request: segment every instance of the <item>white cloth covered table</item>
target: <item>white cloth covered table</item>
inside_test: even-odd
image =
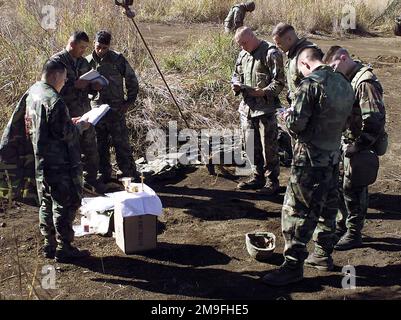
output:
[[[148,214],[158,216],[162,215],[162,204],[160,199],[155,192],[155,191],[145,184],[143,184],[144,188],[142,192],[142,183],[136,183],[132,185],[137,186],[140,192],[130,193],[125,191],[110,193],[106,194],[106,196],[114,200],[114,210],[118,209],[121,213],[124,218],[127,217],[143,215]]]

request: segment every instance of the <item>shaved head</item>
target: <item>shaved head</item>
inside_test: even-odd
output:
[[[323,59],[323,62],[327,64],[329,64],[333,61],[338,60],[341,56],[342,55],[348,55],[346,56],[350,57],[350,55],[348,51],[344,48],[339,46],[332,46],[325,55]]]
[[[241,48],[249,53],[253,51],[259,46],[261,41],[257,38],[252,29],[246,26],[245,26],[238,28],[234,37],[236,42]]]
[[[316,48],[307,48],[303,50],[302,50],[298,57],[298,68],[302,74],[306,77],[310,75],[316,68],[324,64],[322,60],[321,51]]]
[[[235,39],[236,41],[244,37],[250,37],[254,36],[254,34],[251,28],[247,27],[248,26],[244,26],[237,29],[235,35]]]
[[[280,23],[276,25],[272,32],[272,36],[275,37],[275,36],[282,37],[288,33],[291,32],[295,33],[295,30],[293,26],[285,23]]]
[[[306,60],[309,61],[318,61],[322,62],[321,58],[321,54],[319,50],[315,48],[307,48],[303,50],[302,50],[300,54],[299,53],[298,61]]]
[[[344,48],[340,46],[332,46],[325,55],[323,59],[324,63],[329,65],[335,70],[342,73],[348,77],[356,65],[356,63],[352,58],[349,52]]]
[[[251,12],[255,10],[256,6],[255,7],[255,3],[254,1],[250,1],[243,4],[245,5],[247,11]]]
[[[287,52],[296,44],[299,39],[293,26],[285,23],[278,23],[273,30],[272,35],[274,41],[277,47],[279,47],[283,52]]]

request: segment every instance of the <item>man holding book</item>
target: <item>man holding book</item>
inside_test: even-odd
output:
[[[61,94],[69,110],[71,117],[80,117],[91,109],[88,94],[94,94],[103,87],[101,84],[87,80],[80,79],[81,76],[92,69],[83,55],[89,44],[89,37],[84,31],[76,31],[70,38],[67,47],[62,51],[54,55],[51,59],[63,63],[67,69],[67,80]],[[93,187],[99,192],[103,189],[102,185],[97,182],[97,176],[99,165],[99,157],[97,152],[96,133],[95,129],[92,125],[88,130],[86,130],[80,138],[80,146],[83,157],[83,166],[85,173],[85,187]]]
[[[100,121],[96,127],[97,138],[100,163],[99,170],[105,183],[109,182],[112,178],[112,167],[110,161],[110,148],[112,143],[115,149],[117,163],[123,177],[135,177],[137,174],[131,148],[128,137],[128,130],[126,124],[126,114],[129,109],[135,102],[139,88],[137,77],[134,71],[126,59],[122,54],[110,49],[112,35],[108,32],[104,30],[97,32],[94,44],[94,51],[86,58],[92,68],[100,73],[109,82],[108,86],[98,93],[92,102],[93,108],[106,103],[112,108]]]
[[[265,195],[275,195],[279,190],[279,176],[280,172],[278,146],[278,127],[276,115],[276,109],[280,107],[279,95],[285,86],[283,58],[276,45],[258,39],[251,29],[247,27],[241,27],[236,31],[235,39],[239,46],[243,49],[238,56],[232,81],[232,89],[236,95],[243,95],[239,110],[242,128],[245,134],[245,143],[248,157],[252,166],[253,175],[250,180],[238,184],[238,190],[258,190]],[[253,137],[254,152],[249,152]]]

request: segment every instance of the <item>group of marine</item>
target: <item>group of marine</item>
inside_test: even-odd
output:
[[[385,154],[387,147],[386,118],[382,87],[371,67],[353,59],[345,47],[333,46],[324,54],[318,46],[304,38],[299,38],[294,28],[290,24],[280,23],[274,28],[272,35],[273,42],[262,41],[250,28],[242,25],[246,12],[255,10],[254,1],[233,6],[225,22],[225,31],[235,33],[234,40],[241,48],[231,83],[233,92],[242,98],[239,109],[241,126],[244,133],[244,144],[253,143],[254,154],[249,156],[253,171],[251,179],[238,185],[239,190],[254,190],[267,197],[276,195],[279,191],[278,121],[283,122],[292,139],[293,155],[290,176],[282,210],[282,231],[285,242],[284,255],[285,261],[282,266],[264,276],[262,280],[266,284],[276,286],[286,285],[303,279],[304,266],[330,271],[333,267],[333,250],[350,250],[361,246],[363,228],[368,206],[368,187],[376,178],[379,165],[378,157]],[[138,81],[134,71],[123,55],[110,49],[111,34],[103,30],[96,33],[93,53],[84,59],[83,55],[90,42],[87,34],[82,31],[75,32],[70,38],[66,49],[50,58],[43,67],[41,80],[34,84],[21,99],[3,136],[0,148],[2,159],[14,157],[6,146],[15,140],[18,123],[22,123],[35,155],[35,173],[40,206],[40,230],[44,238],[43,252],[45,257],[65,262],[88,256],[88,251],[79,249],[72,245],[74,234],[72,223],[81,201],[83,182],[99,191],[108,182],[113,180],[110,159],[110,146],[114,146],[118,166],[123,176],[136,177],[136,170],[129,142],[125,116],[128,109],[134,105],[138,92]],[[88,110],[106,103],[112,108],[94,128],[83,116]],[[94,68],[110,82],[107,86],[79,78]],[[287,84],[288,90],[287,99],[289,106],[283,110],[279,97]],[[306,247],[312,236],[315,244],[313,253],[309,254]],[[287,59],[285,66],[283,52]]]
[[[254,190],[263,195],[272,196],[280,192],[279,177],[280,172],[277,137],[278,131],[278,118],[285,126],[292,139],[293,156],[290,174],[282,208],[281,227],[285,243],[284,254],[285,262],[277,269],[265,275],[262,280],[266,285],[279,286],[303,280],[304,266],[326,271],[334,270],[332,255],[334,250],[344,251],[360,247],[362,243],[362,232],[368,208],[368,186],[375,182],[379,166],[379,156],[385,155],[388,144],[388,136],[385,130],[386,116],[382,86],[370,67],[353,58],[346,48],[334,45],[325,53],[315,44],[304,38],[299,38],[293,26],[280,22],[272,31],[273,43],[259,39],[252,29],[242,25],[245,13],[255,10],[255,2],[248,2],[233,7],[225,21],[226,33],[235,32],[234,40],[242,49],[236,62],[232,83],[232,89],[236,95],[242,95],[239,111],[246,144],[254,143],[254,154],[248,157],[252,164],[253,174],[250,180],[239,184],[237,189]],[[287,83],[288,90],[287,99],[289,106],[282,111],[279,96]],[[307,244],[313,237],[315,250],[308,255]],[[282,52],[286,54],[285,66]]]

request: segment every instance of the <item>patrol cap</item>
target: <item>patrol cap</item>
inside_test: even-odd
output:
[[[111,37],[111,33],[105,30],[101,30],[96,33],[95,41],[102,44],[106,45],[110,45],[112,36]]]

